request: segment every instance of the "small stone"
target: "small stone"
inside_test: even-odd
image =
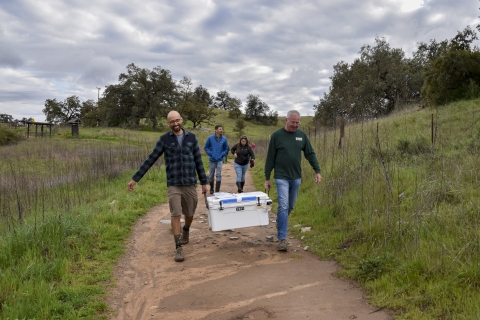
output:
[[[234,236],[229,238],[231,240],[237,240],[240,238],[235,236]]]
[[[304,227],[299,230],[302,232],[306,232],[311,231],[311,227]]]
[[[144,282],[145,285],[148,285],[148,282]]]
[[[305,251],[307,251],[309,247],[307,246],[306,246],[302,249]]]
[[[304,240],[305,236],[303,236],[302,235],[301,240]]]

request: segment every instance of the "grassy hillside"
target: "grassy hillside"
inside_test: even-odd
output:
[[[323,258],[338,260],[344,267],[340,275],[358,280],[367,289],[370,301],[378,306],[396,310],[396,319],[480,319],[480,214],[480,141],[480,100],[463,101],[433,109],[407,109],[386,118],[345,127],[345,148],[339,149],[339,132],[330,132],[312,138],[322,169],[323,183],[315,187],[313,171],[305,161],[303,165],[303,180],[297,205],[291,216],[290,226],[312,226],[312,231],[303,235],[310,250]],[[263,180],[262,167],[261,163],[255,171],[259,181]],[[292,228],[292,233],[299,235],[298,227]]]
[[[310,251],[325,259],[335,259],[344,267],[339,275],[357,280],[367,290],[369,300],[377,306],[395,310],[397,319],[480,319],[480,195],[480,143],[480,100],[470,100],[430,109],[406,109],[386,118],[347,126],[345,130],[344,148],[338,149],[339,132],[320,129],[316,136],[309,132],[322,169],[323,183],[315,186],[313,171],[305,160],[300,195],[290,221],[290,234],[302,236]],[[116,263],[132,225],[155,204],[166,201],[165,176],[161,161],[141,180],[134,194],[128,192],[126,185],[135,170],[149,153],[162,130],[155,132],[126,130],[115,128],[82,128],[80,130],[81,139],[62,139],[66,135],[58,134],[52,139],[32,139],[0,149],[0,318],[70,319],[107,317],[108,307],[101,302],[112,276],[112,264]],[[263,190],[263,166],[268,136],[285,122],[280,118],[277,128],[248,123],[245,131],[257,145],[257,160],[253,172],[257,190]],[[238,138],[233,131],[235,120],[228,118],[226,112],[220,111],[207,132],[195,130],[201,144],[212,133],[215,122],[223,124],[231,145]],[[299,226],[311,226],[313,231],[300,234]],[[302,125],[308,133],[308,117],[302,117]],[[276,198],[274,188],[269,195]]]
[[[170,130],[163,122],[164,127],[160,128],[158,132],[144,131],[138,131],[126,130],[118,128],[81,128],[80,133],[83,138],[107,139],[120,140],[137,141],[152,140],[156,141],[159,135]],[[184,127],[188,130],[190,130],[196,134],[200,143],[203,144],[208,136],[214,134],[214,125],[219,124],[223,125],[225,135],[228,139],[230,145],[237,143],[240,137],[239,133],[234,131],[237,119],[232,119],[228,117],[228,111],[222,110],[216,110],[217,114],[208,124],[203,123],[200,130],[193,129],[191,122],[184,123]],[[285,117],[278,117],[278,122],[276,126],[267,126],[254,123],[249,121],[245,121],[244,135],[247,135],[250,141],[267,140],[270,134],[279,128],[284,127],[285,123]],[[302,118],[302,125],[299,127],[307,131],[311,124],[313,116],[306,116]]]

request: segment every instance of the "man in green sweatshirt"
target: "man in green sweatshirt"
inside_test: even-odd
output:
[[[301,181],[302,175],[301,169],[302,151],[305,157],[315,171],[315,183],[320,183],[322,179],[318,162],[315,152],[307,136],[303,131],[298,129],[300,122],[300,113],[295,110],[291,110],[287,114],[285,127],[277,130],[271,135],[267,155],[264,171],[266,180],[264,185],[267,190],[271,187],[270,177],[273,169],[274,177],[277,189],[278,205],[277,215],[278,247],[278,251],[287,251],[286,237],[288,225],[288,217],[296,202]]]

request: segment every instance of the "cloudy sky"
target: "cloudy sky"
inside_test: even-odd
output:
[[[243,0],[239,1],[195,0],[104,0],[98,1],[76,0],[0,0],[0,113],[10,114],[16,119],[33,117],[37,122],[46,120],[42,111],[46,99],[64,100],[67,96],[76,95],[83,101],[101,96],[105,86],[118,83],[118,77],[130,63],[150,70],[158,66],[170,70],[176,82],[186,75],[192,80],[194,86],[202,85],[213,95],[224,89],[244,102],[249,94],[257,95],[281,116],[294,107],[305,115],[313,115],[313,106],[329,88],[333,65],[340,61],[353,62],[363,44],[373,45],[376,36],[385,37],[391,47],[402,48],[408,57],[415,51],[417,42],[451,39],[468,25],[474,29],[479,23],[480,2],[476,0],[296,0]]]

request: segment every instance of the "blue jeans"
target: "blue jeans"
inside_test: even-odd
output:
[[[235,162],[234,163],[234,167],[236,174],[236,182],[245,182],[245,177],[248,167],[248,163],[245,165],[240,165]]]
[[[209,164],[209,179],[208,177],[209,182],[214,182],[214,177],[216,171],[216,181],[219,182],[221,181],[221,174],[223,162],[222,161],[214,162],[210,161]]]
[[[297,199],[298,195],[299,187],[301,183],[301,178],[293,180],[275,179],[277,191],[278,203],[277,218],[278,240],[286,239],[287,234],[288,222],[288,217],[290,213],[293,209]]]

